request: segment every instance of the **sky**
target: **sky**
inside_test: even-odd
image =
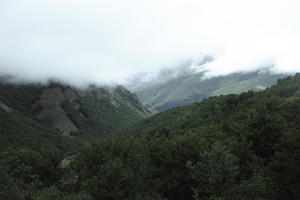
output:
[[[54,78],[78,85],[93,83],[125,83],[131,77],[140,74],[157,72],[164,67],[174,66],[183,60],[193,58],[197,59],[209,55],[213,57],[215,61],[205,64],[204,68],[208,70],[207,77],[224,75],[235,72],[245,72],[271,66],[272,72],[296,72],[300,71],[300,5],[300,0],[71,0],[0,0],[0,74],[11,75],[17,80],[32,81],[43,81]]]

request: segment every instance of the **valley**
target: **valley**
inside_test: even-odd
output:
[[[110,199],[170,199],[178,200],[187,199],[196,200],[200,198],[225,200],[244,199],[296,199],[299,195],[299,158],[300,82],[300,74],[282,79],[274,85],[264,90],[252,91],[206,98],[200,102],[172,108],[154,115],[144,108],[136,96],[121,86],[111,88],[91,86],[83,91],[70,86],[54,83],[47,85],[14,85],[2,83],[0,89],[0,127],[1,139],[0,164],[1,186],[0,195],[1,199],[85,200]]]

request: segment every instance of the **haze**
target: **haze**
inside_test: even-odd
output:
[[[166,66],[170,67],[185,59],[202,57],[208,55],[214,57],[214,61],[203,66],[208,69],[207,76],[225,75],[234,72],[244,72],[269,67],[275,72],[295,72],[300,71],[300,23],[300,5],[299,0],[150,0],[44,0],[0,0],[0,74],[14,76],[15,80],[34,81],[43,81],[54,78],[78,85],[90,83],[125,83],[131,77],[140,73],[153,73]]]

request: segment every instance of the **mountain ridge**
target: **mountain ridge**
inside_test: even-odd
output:
[[[299,135],[300,125],[300,73],[294,76],[278,80],[275,85],[262,91],[249,91],[238,94],[233,94],[210,97],[202,101],[188,105],[172,108],[154,115],[134,125],[124,132],[123,137],[119,138],[112,138],[97,145],[82,153],[75,163],[77,172],[81,178],[78,182],[96,199],[107,198],[118,199],[122,198],[129,199],[164,199],[181,200],[185,199],[194,200],[200,199],[237,200],[267,199],[274,200],[288,199],[295,200],[299,198],[300,178],[300,139]],[[95,175],[102,178],[95,179]]]
[[[0,84],[0,110],[1,114],[0,121],[0,129],[3,136],[0,140],[1,145],[3,148],[11,146],[23,146],[29,148],[33,148],[43,151],[42,148],[36,141],[41,139],[42,143],[49,144],[49,148],[64,149],[64,151],[72,151],[80,146],[77,144],[88,144],[93,142],[97,138],[105,137],[113,134],[117,134],[118,131],[151,115],[151,113],[143,107],[136,95],[131,93],[122,86],[108,87],[89,86],[88,88],[80,89],[64,84],[53,82],[47,85],[37,84],[13,84],[2,81]],[[57,146],[58,143],[70,144],[64,148],[60,145]],[[24,144],[18,139],[23,138]],[[30,138],[35,138],[31,142]]]
[[[200,101],[210,96],[214,96],[230,94],[238,94],[249,90],[260,91],[276,83],[277,79],[286,77],[289,74],[274,74],[267,70],[263,70],[244,73],[235,73],[224,76],[220,76],[208,78],[205,77],[206,70],[199,71],[200,68],[193,68],[187,64],[176,69],[171,69],[166,72],[168,73],[163,73],[153,80],[128,89],[132,92],[138,95],[146,108],[155,111],[162,111],[176,106],[185,105]]]

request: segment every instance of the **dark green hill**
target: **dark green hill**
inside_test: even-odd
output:
[[[185,106],[177,107],[155,115],[154,116],[143,121],[135,126],[129,132],[136,132],[140,135],[144,135],[155,134],[167,129],[168,129],[170,135],[177,135],[186,133],[186,131],[206,125],[213,124],[222,127],[228,120],[228,118],[236,117],[238,111],[248,113],[236,119],[235,123],[239,122],[243,123],[251,117],[254,119],[261,116],[260,114],[269,113],[272,111],[273,105],[281,114],[288,113],[286,109],[289,104],[293,105],[299,103],[300,91],[300,74],[295,75],[297,76],[280,79],[276,85],[264,91],[256,92],[251,91],[243,93],[240,95],[222,95],[218,97],[210,97],[204,100],[203,102]],[[299,110],[290,110],[291,114]],[[248,116],[250,112],[253,116]],[[293,121],[298,120],[295,117]]]
[[[69,149],[68,144],[78,140],[85,141],[93,140],[98,137],[107,136],[115,133],[118,129],[123,129],[151,114],[143,108],[137,97],[129,92],[124,88],[120,86],[112,88],[91,86],[86,89],[78,89],[68,86],[56,83],[52,83],[48,85],[40,85],[36,84],[26,85],[16,85],[5,83],[0,83],[0,113],[1,147],[23,147],[35,149],[48,149],[51,142],[55,147],[60,146],[60,149]]]
[[[146,200],[160,199],[171,200],[298,200],[300,196],[300,96],[300,73],[295,76],[279,80],[277,84],[263,91],[256,92],[252,91],[245,92],[239,95],[234,94],[208,98],[199,103],[170,109],[143,120],[115,135],[106,133],[110,136],[87,148],[83,151],[68,157],[57,167],[61,158],[54,153],[50,154],[42,154],[27,147],[23,149],[5,149],[0,152],[0,199],[34,199],[52,200],[56,199],[71,200],[95,200],[102,199],[117,200],[121,199]],[[76,90],[78,101],[68,97],[66,106],[63,102],[59,108],[52,99],[54,89],[56,95],[59,88],[55,87],[46,90],[33,104],[42,105],[34,109],[33,113],[27,115],[30,120],[36,117],[36,121],[44,126],[59,129],[55,132],[68,138],[80,138],[93,132],[81,132],[74,119],[68,118],[79,130],[78,137],[66,132],[67,128],[63,129],[58,122],[53,121],[53,116],[49,113],[49,122],[43,118],[41,112],[45,114],[45,104],[56,110],[58,114],[60,108],[67,112],[90,105],[99,112],[110,110],[100,106],[95,99],[105,99],[108,104],[107,95],[111,98],[111,92],[94,92],[95,88],[82,93]],[[72,116],[82,116],[95,120],[93,110],[85,109],[86,113],[79,109],[80,115],[70,112]],[[126,102],[136,102],[127,91],[120,87],[117,92],[121,92]],[[10,113],[14,109],[13,105],[7,105],[4,100],[1,104],[2,112]],[[63,99],[70,94],[60,88]],[[112,105],[117,106],[117,97],[116,102],[110,101]],[[24,110],[27,104],[24,100]]]
[[[143,108],[136,95],[132,94],[122,86],[108,87],[99,87],[93,86],[83,89],[77,89],[70,86],[53,82],[47,85],[33,84],[12,84],[1,81],[0,87],[0,199],[12,200],[39,199],[47,200],[50,199],[62,199],[62,195],[58,195],[56,187],[60,186],[62,188],[65,183],[61,179],[64,175],[63,167],[69,162],[68,159],[75,156],[85,147],[90,145],[109,136],[113,136],[118,131],[127,127],[137,122],[150,115],[151,113]],[[67,199],[74,199],[78,197],[72,196]]]
[[[238,95],[230,95],[208,98],[200,103],[174,108],[157,114],[135,125],[127,130],[127,137],[110,139],[103,142],[99,145],[89,149],[82,154],[74,164],[74,169],[78,171],[81,190],[86,191],[95,199],[161,199],[184,200],[188,199],[223,200],[264,200],[299,199],[300,195],[300,122],[300,73],[292,77],[286,78],[278,81],[278,84],[264,91],[258,92],[249,91]]]

